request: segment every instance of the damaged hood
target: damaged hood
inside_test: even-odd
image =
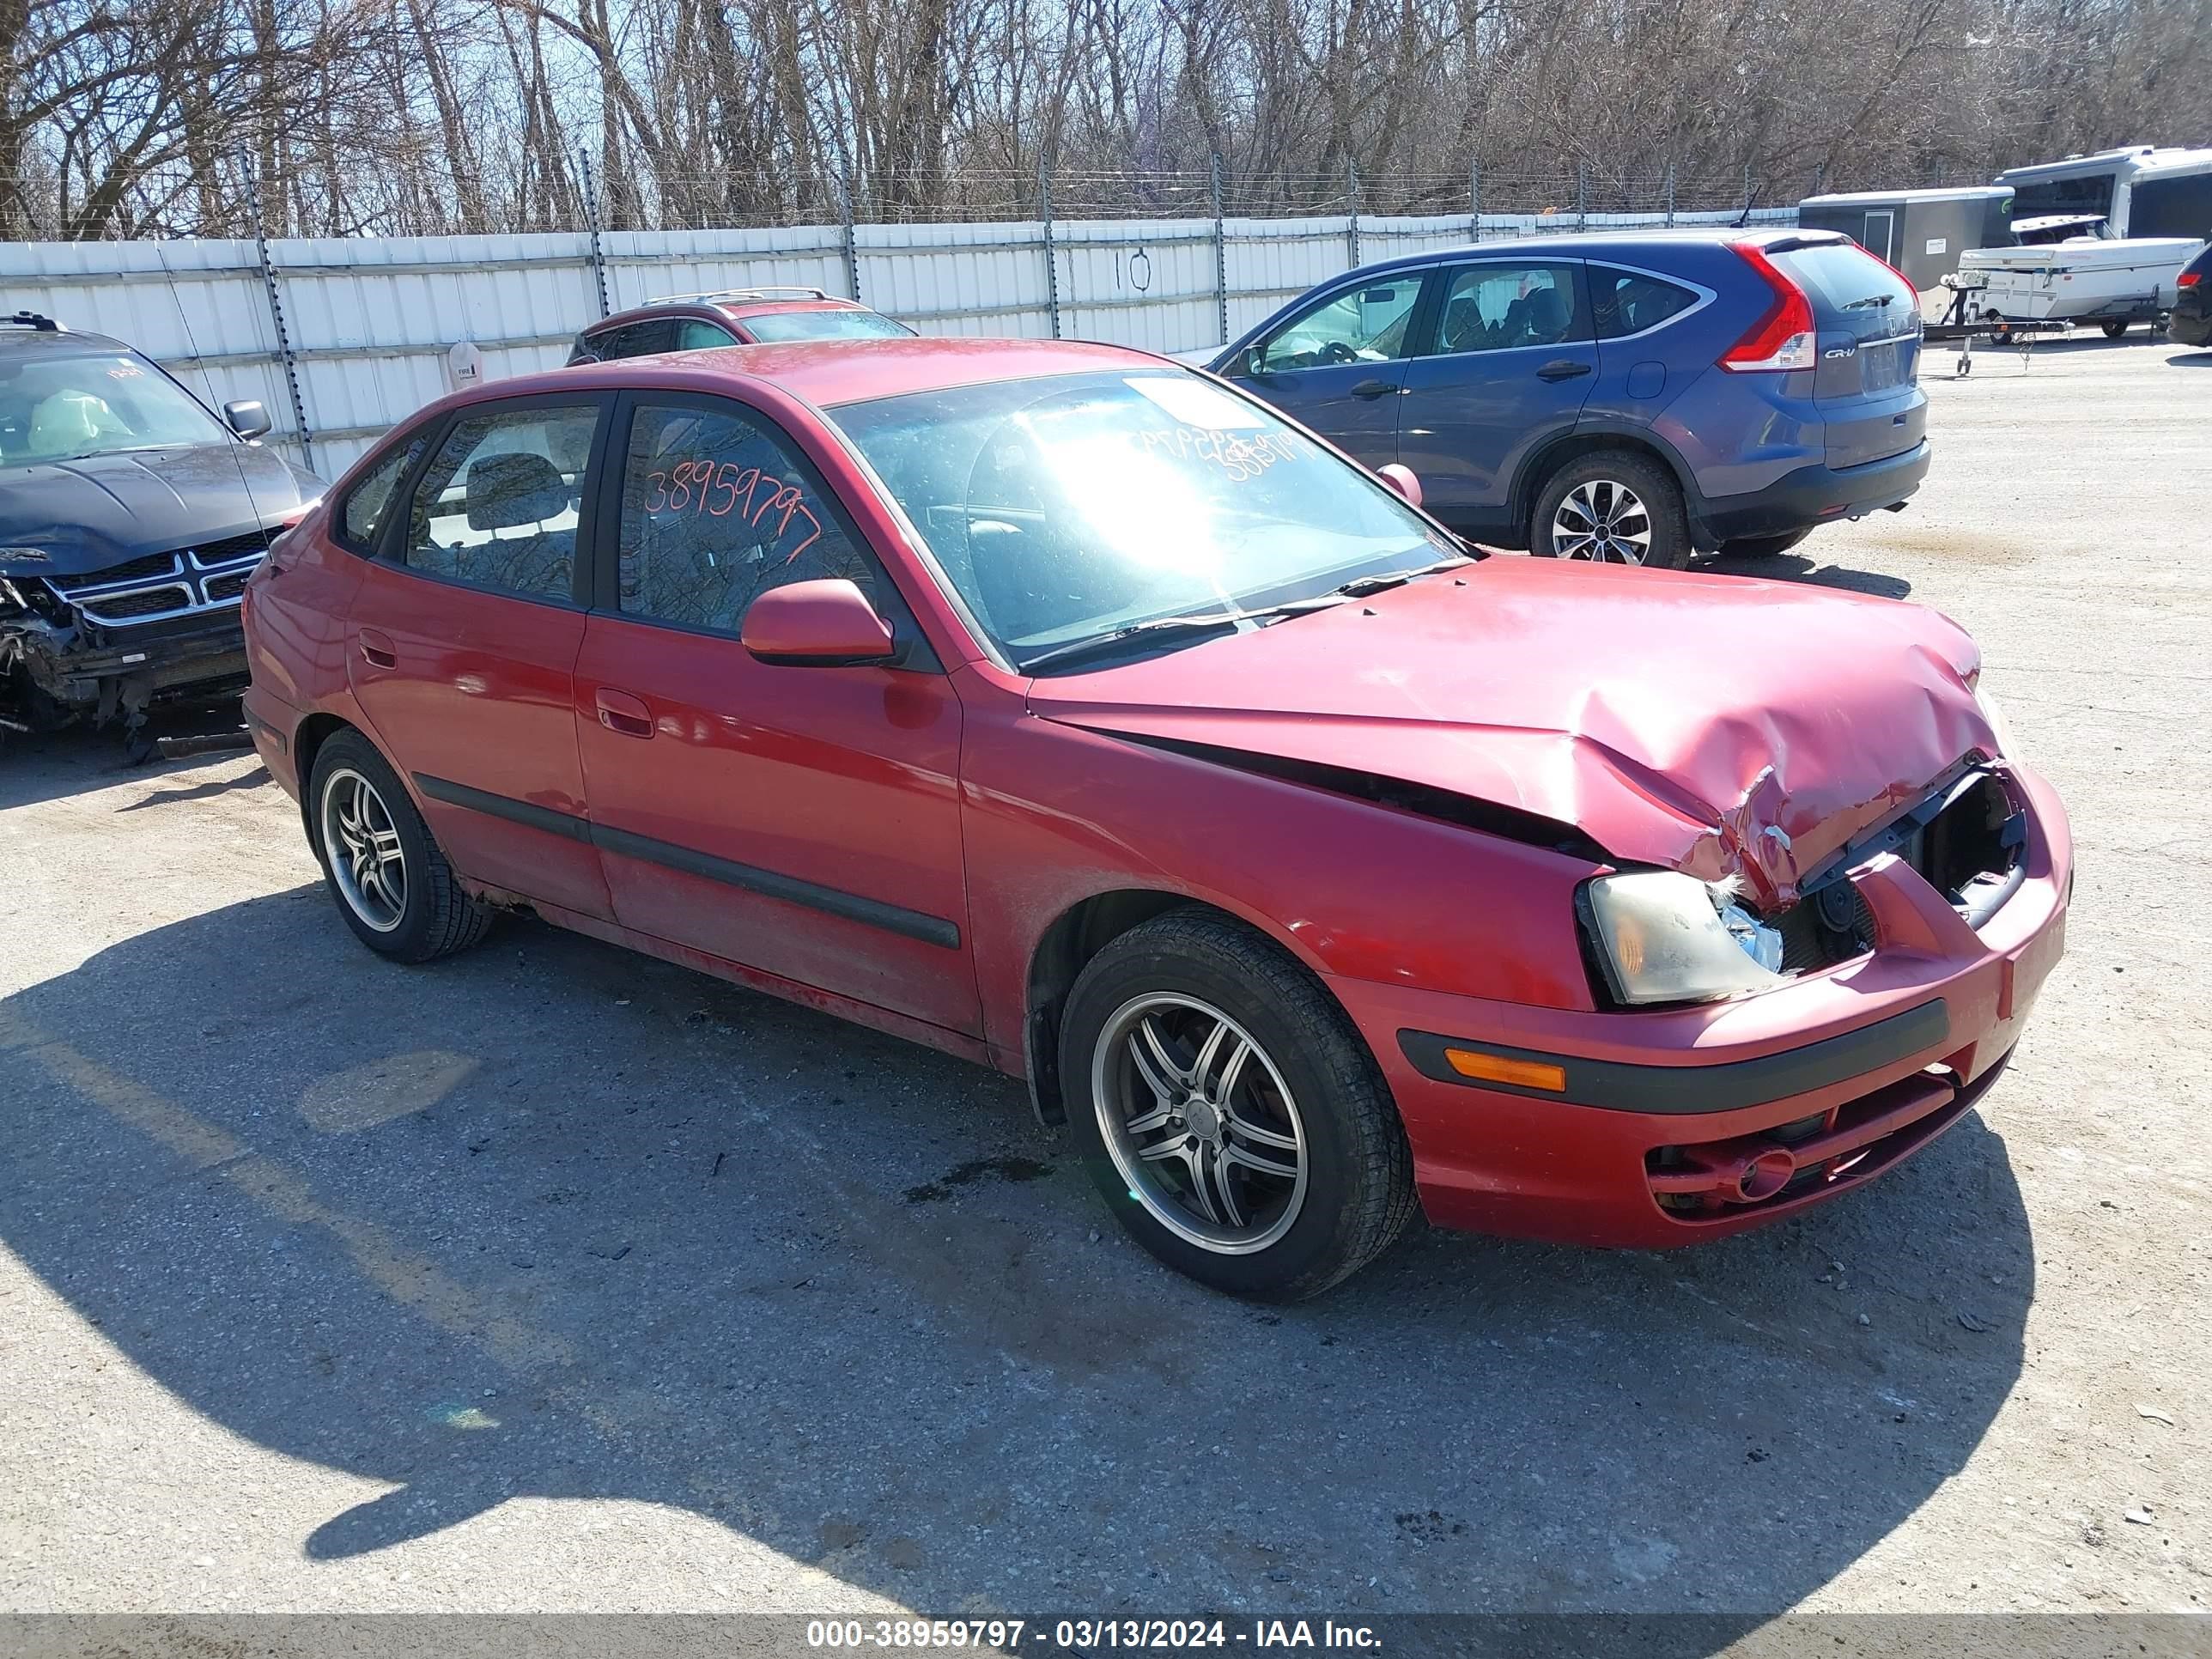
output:
[[[1438,789],[1574,827],[1619,860],[1675,867],[1711,881],[1738,875],[1765,908],[1790,902],[1801,879],[1870,825],[1919,796],[1975,749],[1995,755],[1996,742],[1972,692],[1979,653],[1961,629],[1930,610],[1814,586],[1497,556],[1376,596],[1112,669],[1033,681],[1028,696],[1036,715],[1102,732],[1316,766]]]
[[[0,558],[0,574],[64,575],[88,573],[138,556],[269,527],[320,495],[324,486],[312,475],[293,468],[270,450],[243,443],[222,441],[202,445],[106,453],[70,460],[0,468],[0,547],[44,553],[44,559]]]

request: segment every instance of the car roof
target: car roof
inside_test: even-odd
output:
[[[98,333],[80,332],[63,328],[50,330],[10,323],[9,319],[0,318],[0,348],[21,352],[35,351],[56,356],[131,352],[136,349],[123,341]]]
[[[1147,351],[1098,343],[981,337],[911,337],[900,338],[835,339],[735,346],[650,355],[495,381],[466,394],[466,400],[539,392],[574,392],[580,385],[620,388],[641,382],[667,387],[766,381],[818,408],[994,381],[1126,368],[1178,367]]]
[[[1814,228],[1767,225],[1742,227],[1706,226],[1652,229],[1623,229],[1567,232],[1502,239],[1401,256],[1346,273],[1372,275],[1467,258],[1524,255],[1576,258],[1630,257],[1640,251],[1746,242],[1763,246],[1783,240],[1816,241],[1847,240],[1840,233]],[[1341,278],[1315,284],[1316,290]]]
[[[737,320],[753,316],[821,311],[870,312],[872,308],[852,300],[816,293],[811,295],[792,294],[752,297],[698,295],[672,296],[627,309],[587,326],[581,332],[586,338],[629,324],[673,317]]]

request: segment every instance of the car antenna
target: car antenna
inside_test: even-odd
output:
[[[189,319],[178,291],[176,274],[168,263],[161,242],[157,240],[152,243],[164,275],[194,362],[198,365],[204,384],[208,377]],[[270,527],[258,505],[242,460],[236,453],[236,446],[243,441],[223,422],[231,440],[231,455],[257,531],[267,541]]]

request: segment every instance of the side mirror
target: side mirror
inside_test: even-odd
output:
[[[1237,372],[1245,378],[1256,379],[1265,373],[1266,355],[1264,348],[1257,345],[1248,347],[1240,354],[1236,365]]]
[[[1399,463],[1389,463],[1376,470],[1380,479],[1416,508],[1423,503],[1423,489],[1417,475],[1410,469]]]
[[[841,666],[886,662],[895,654],[892,629],[854,583],[847,579],[822,579],[776,587],[759,596],[747,611],[741,629],[740,641],[757,659],[771,665]]]
[[[222,408],[225,422],[240,438],[250,440],[258,437],[270,431],[272,423],[262,403],[257,400],[237,400],[226,403]]]

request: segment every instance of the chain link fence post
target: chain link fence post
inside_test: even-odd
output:
[[[602,320],[611,314],[598,194],[588,151],[579,149],[578,158],[583,207],[588,235],[589,256],[593,274],[599,314]]]
[[[1481,167],[1479,159],[1470,161],[1469,179],[1469,203],[1471,240],[1480,243],[1482,234],[1481,181]]]
[[[1052,338],[1061,338],[1062,328],[1058,272],[1054,242],[1051,186],[1051,163],[1041,164],[1038,177],[1038,197],[1042,222],[1042,245],[1045,264],[1048,306]]]
[[[1665,225],[1670,228],[1674,226],[1676,216],[1676,165],[1671,159],[1666,165],[1664,174],[1664,198]]]
[[[310,434],[295,357],[289,335],[275,268],[270,255],[257,167],[249,161],[243,168],[247,182],[247,198],[252,218],[258,259],[295,423],[295,434],[306,467],[312,471],[314,465]]]
[[[857,303],[861,302],[861,287],[855,228],[855,214],[852,182],[849,173],[841,173],[838,179],[839,204],[842,254],[849,297]]]
[[[1348,269],[1356,269],[1360,264],[1359,195],[1360,185],[1357,160],[1348,160],[1346,175],[1347,196],[1346,242],[1349,262]]]
[[[1218,151],[1209,155],[1209,185],[1212,211],[1217,316],[1220,343],[1225,347],[1231,341],[1225,243],[1223,169]]]
[[[1576,191],[1577,234],[1587,230],[1587,161],[1578,160],[1577,164]]]

